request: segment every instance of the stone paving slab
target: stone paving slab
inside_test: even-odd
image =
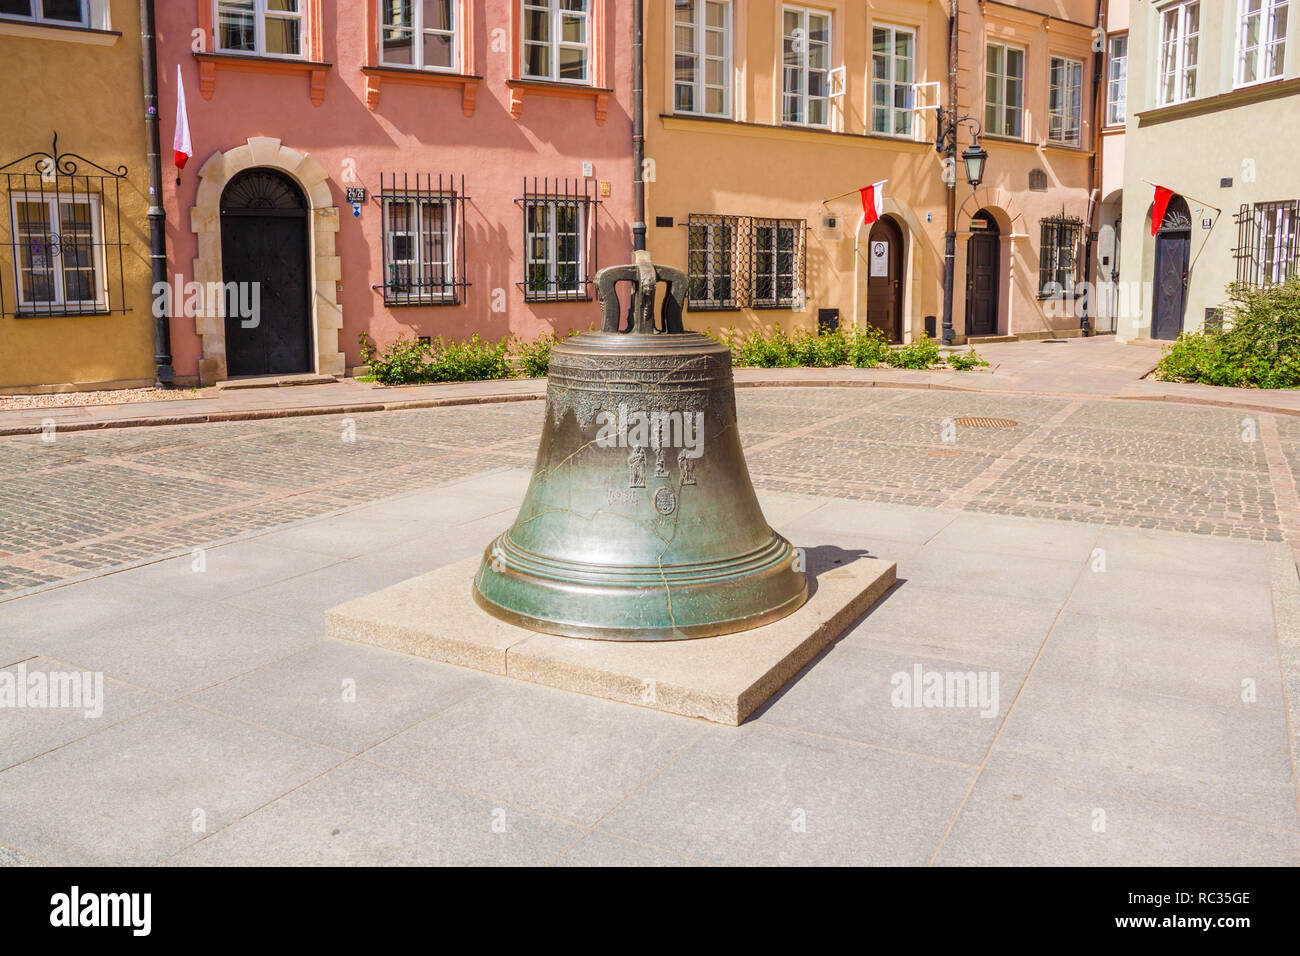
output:
[[[482,557],[474,556],[331,609],[325,615],[329,637],[387,648],[522,680],[662,711],[735,725],[740,723],[883,595],[895,582],[895,564],[868,558],[820,562],[810,554],[808,571],[813,577],[807,602],[792,614],[762,627],[707,639],[652,642],[591,641],[536,633],[487,615],[472,599],[472,585]]]

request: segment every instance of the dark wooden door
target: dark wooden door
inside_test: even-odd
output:
[[[968,336],[997,334],[999,275],[1000,267],[1000,243],[998,229],[992,217],[980,212],[973,221],[985,223],[984,229],[973,229],[967,245],[967,292],[966,327]]]
[[[1175,340],[1182,330],[1186,296],[1186,286],[1191,244],[1190,232],[1162,230],[1156,237],[1154,286],[1152,309],[1152,338]]]
[[[229,377],[313,372],[306,201],[295,183],[273,170],[253,169],[242,174],[229,184],[222,200],[222,256],[228,303],[257,304],[256,315],[249,315],[250,308],[234,309],[228,304],[225,322],[227,367]]]
[[[867,322],[883,332],[889,342],[901,342],[903,329],[902,314],[903,240],[901,231],[892,220],[882,219],[873,224],[868,238],[867,255]]]

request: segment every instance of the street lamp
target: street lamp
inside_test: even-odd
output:
[[[939,106],[935,146],[936,152],[945,157],[944,174],[947,184],[947,226],[945,236],[942,336],[943,345],[952,346],[954,339],[952,319],[956,224],[956,177],[955,162],[957,151],[957,136],[959,127],[964,124],[970,128],[972,143],[961,155],[967,179],[973,190],[983,181],[988,154],[978,143],[983,132],[981,123],[972,116],[958,116],[955,110]],[[956,66],[954,58],[951,85],[952,100],[956,101],[955,76]],[[953,43],[956,36],[954,27]]]
[[[982,181],[988,155],[976,139],[962,154],[962,160],[965,167],[966,177],[972,188],[977,188]]]

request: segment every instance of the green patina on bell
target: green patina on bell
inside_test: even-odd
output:
[[[595,277],[603,311],[603,331],[580,334],[552,347],[545,420],[534,474],[515,523],[488,547],[474,583],[474,599],[490,614],[533,630],[581,638],[644,641],[707,637],[756,627],[792,613],[807,600],[808,583],[791,545],[769,527],[758,504],[738,436],[730,351],[702,334],[683,332],[680,319],[687,281],[680,270],[653,266],[643,251],[635,265],[604,269]],[[616,281],[634,282],[629,327],[621,332]],[[670,285],[659,329],[654,324],[655,281]]]

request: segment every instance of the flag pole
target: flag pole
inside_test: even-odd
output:
[[[827,199],[821,201],[822,205],[826,205],[831,202],[861,192],[862,188],[869,188],[867,187],[860,187],[845,192]],[[888,182],[888,179],[869,184],[869,186],[881,185]]]
[[[1222,214],[1222,209],[1209,203],[1188,194],[1176,193],[1187,199],[1213,210],[1217,213]],[[1155,188],[1168,188],[1160,185],[1144,178],[1141,181]]]

